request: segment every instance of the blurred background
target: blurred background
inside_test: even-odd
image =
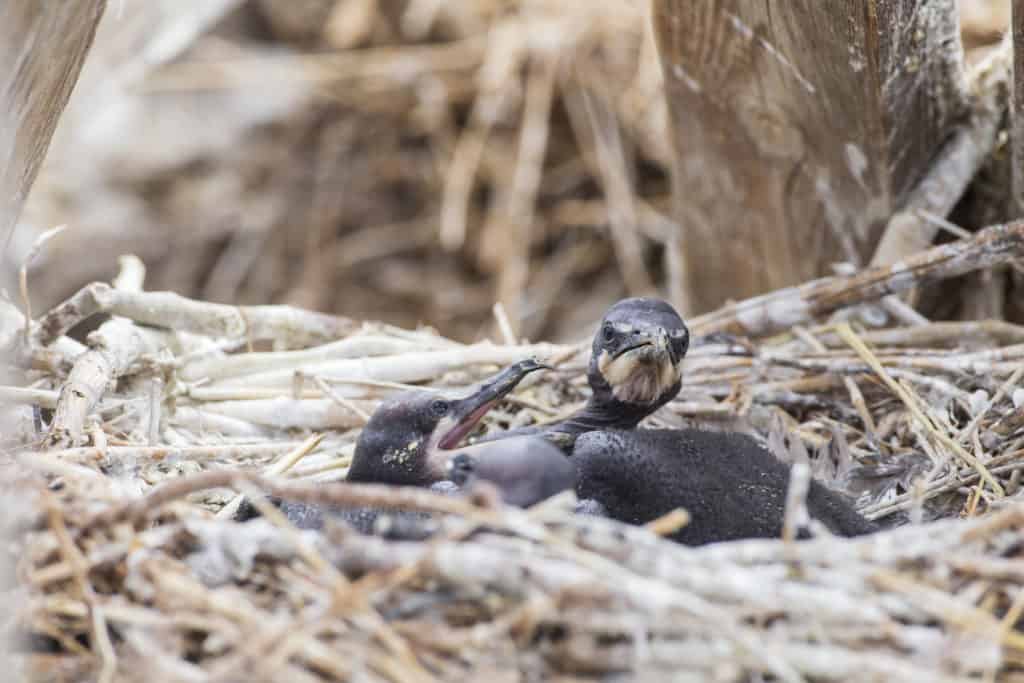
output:
[[[283,303],[408,326],[427,324],[465,342],[493,333],[493,303],[501,301],[516,334],[529,339],[578,339],[612,300],[627,294],[669,293],[665,244],[674,229],[669,200],[670,146],[660,71],[644,0],[151,0],[147,2],[112,0],[17,230],[4,254],[3,272],[16,273],[40,233],[59,224],[68,226],[33,263],[29,280],[35,310],[45,310],[89,281],[111,279],[120,254],[135,253],[148,265],[147,287],[225,303]],[[1009,22],[1009,0],[962,0],[962,30],[969,61],[998,41]]]

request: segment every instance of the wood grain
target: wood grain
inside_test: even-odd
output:
[[[679,231],[673,247],[684,264],[686,298],[696,311],[708,310],[730,298],[740,298],[822,276],[834,261],[866,262],[888,218],[912,189],[962,110],[962,65],[954,0],[923,2],[911,0],[654,0],[654,25],[664,70],[677,160],[674,190]]]
[[[1012,184],[1011,215],[1015,217],[1024,216],[1024,0],[1013,0],[1012,7],[1013,73],[1012,121],[1011,126],[1012,169]]]
[[[6,245],[47,150],[56,125],[78,78],[82,64],[92,43],[97,25],[105,7],[105,0],[75,0],[71,2],[48,0],[4,0],[0,5],[0,76],[0,240],[0,246]]]

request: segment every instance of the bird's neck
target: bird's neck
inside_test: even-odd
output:
[[[591,396],[585,406],[556,427],[556,431],[569,434],[574,437],[585,432],[608,429],[619,429],[628,430],[637,427],[640,422],[674,398],[679,392],[679,383],[662,395],[659,400],[651,404],[642,404],[619,401],[605,391],[596,390]]]
[[[612,402],[604,401],[591,397],[585,406],[561,423],[559,430],[575,434],[604,429],[633,429],[652,411],[651,406],[644,406],[616,401]]]

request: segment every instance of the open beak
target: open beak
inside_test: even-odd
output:
[[[440,436],[437,442],[437,448],[445,450],[456,448],[461,440],[470,432],[484,415],[501,399],[512,391],[528,374],[541,369],[550,369],[550,367],[530,358],[510,366],[488,380],[475,392],[469,396],[454,402],[449,413],[439,424],[437,429]]]

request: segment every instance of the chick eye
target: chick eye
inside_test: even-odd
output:
[[[446,414],[450,408],[450,403],[443,399],[435,399],[431,404],[430,409],[433,415],[440,417]]]
[[[685,334],[683,335],[672,339],[671,341],[674,352],[681,357],[685,355],[688,350],[689,344],[689,336]]]
[[[609,324],[605,324],[603,327],[603,337],[605,341],[610,341],[614,338],[615,334],[613,327]]]

